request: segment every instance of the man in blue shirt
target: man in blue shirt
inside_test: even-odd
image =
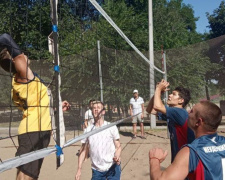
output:
[[[162,80],[162,81],[158,83],[155,92],[155,94],[151,99],[146,110],[149,113],[158,114],[159,117],[163,120],[167,121],[170,135],[171,149],[172,156],[171,157],[171,162],[173,161],[176,155],[182,146],[186,144],[190,143],[195,139],[193,131],[187,126],[188,114],[188,112],[184,109],[191,99],[189,90],[185,88],[181,87],[176,87],[169,96],[167,103],[168,107],[164,105],[161,99],[161,95],[166,91],[168,90],[169,82]]]
[[[225,179],[225,136],[219,136],[216,132],[218,127],[221,122],[222,118],[222,113],[220,108],[216,105],[208,101],[202,101],[194,106],[189,113],[188,125],[194,132],[196,139],[190,144],[184,146],[178,153],[175,158],[173,162],[168,168],[163,171],[160,168],[160,163],[164,161],[168,153],[158,148],[150,150],[149,154],[150,168],[150,172],[151,180],[158,179],[175,180],[173,179],[180,180],[186,178],[192,180],[204,180]]]

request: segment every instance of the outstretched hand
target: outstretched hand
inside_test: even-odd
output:
[[[71,106],[66,100],[62,102],[62,110],[64,111],[68,111],[70,108]]]
[[[164,92],[169,91],[168,85],[169,86],[170,85],[169,82],[168,82],[163,79],[162,78],[161,82],[158,83],[156,87],[157,88],[161,90],[161,92]]]

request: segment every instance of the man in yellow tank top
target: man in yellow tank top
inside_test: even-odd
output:
[[[49,99],[47,91],[47,87],[45,86],[40,78],[32,72],[29,66],[29,60],[26,55],[21,52],[18,46],[11,37],[7,34],[2,34],[0,37],[0,47],[4,48],[0,54],[0,64],[3,69],[14,74],[12,80],[12,97],[13,101],[23,112],[23,117],[20,123],[18,130],[18,140],[19,146],[17,150],[16,155],[17,156],[33,151],[41,149],[48,147],[50,141],[51,131],[51,121],[49,103]],[[17,180],[25,180],[38,179],[43,159],[40,159],[18,167]],[[68,110],[70,105],[66,102],[64,102],[63,105],[64,106],[63,110]]]

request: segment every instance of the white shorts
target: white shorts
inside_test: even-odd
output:
[[[138,123],[136,122],[143,123],[144,121],[145,120],[141,118],[142,114],[140,114],[134,117],[133,118],[132,123]]]

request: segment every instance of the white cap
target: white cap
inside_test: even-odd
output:
[[[134,93],[138,93],[138,90],[136,89],[132,92]]]

